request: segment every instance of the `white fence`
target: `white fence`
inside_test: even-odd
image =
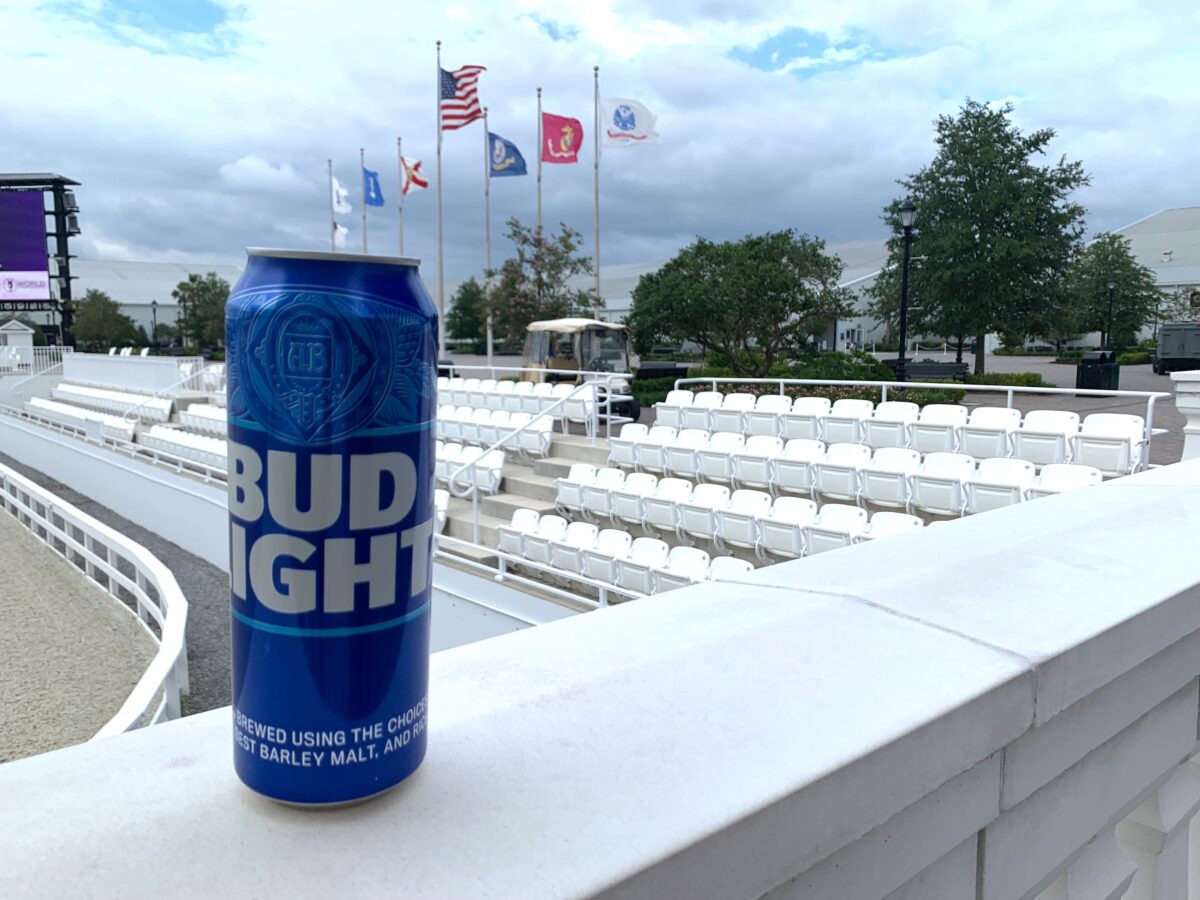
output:
[[[8,467],[0,466],[0,504],[31,532],[137,616],[159,645],[156,654],[122,707],[92,739],[97,739],[180,716],[180,693],[188,690],[185,630],[188,604],[169,569],[145,548],[51,494]]]
[[[48,346],[36,347],[0,346],[0,374],[17,373],[31,375],[37,375],[61,363],[64,357],[73,353],[73,348],[69,347]]]
[[[205,369],[205,361],[200,357],[144,357],[83,353],[72,353],[63,358],[63,375],[65,380],[77,383],[155,394],[162,392],[180,393],[205,390],[201,376]],[[222,367],[221,389],[224,384]]]

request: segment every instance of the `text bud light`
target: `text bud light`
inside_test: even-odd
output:
[[[280,801],[301,804],[337,804],[362,799],[394,786],[415,770],[425,755],[433,524],[433,435],[437,317],[412,260],[251,249],[246,269],[227,305],[227,379],[234,752],[236,772],[250,788]]]

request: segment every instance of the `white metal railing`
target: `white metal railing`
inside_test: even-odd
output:
[[[180,716],[180,693],[189,690],[185,635],[187,602],[170,570],[144,547],[75,508],[6,466],[0,465],[0,504],[26,528],[136,616],[158,645],[157,653],[118,712],[92,738],[97,739]],[[162,694],[156,708],[153,702]]]
[[[72,353],[74,348],[53,346],[27,347],[0,345],[0,374],[17,372],[33,376],[41,374],[53,367],[61,365],[63,355]]]
[[[1015,395],[1065,395],[1146,400],[1143,435],[1144,450],[1139,465],[1139,471],[1148,466],[1152,436],[1167,433],[1168,429],[1153,427],[1154,412],[1156,401],[1172,398],[1171,392],[1111,390],[969,384],[937,382],[803,379],[714,377],[677,378],[674,387],[679,389],[696,384],[710,385],[715,392],[718,384],[776,386],[780,395],[786,394],[786,386],[867,388],[881,390],[881,403],[888,400],[888,390],[911,388],[962,391],[978,393],[1006,393],[1006,407],[1012,408]]]
[[[76,353],[67,355],[63,371],[65,379],[76,383],[140,393],[153,393],[171,386],[197,392],[203,391],[199,383],[189,384],[188,375],[201,375],[205,369],[205,362],[201,356],[184,357],[154,356],[143,357],[85,353]]]
[[[482,545],[445,535],[435,535],[434,557],[451,560],[456,564],[487,575],[502,583],[508,581],[552,595],[556,598],[597,608],[609,605],[609,595],[614,594],[631,600],[646,597],[644,593],[575,573],[568,572],[494,548],[484,548],[498,560],[495,567],[474,559],[447,551],[455,549],[480,550]],[[545,581],[528,578],[514,572],[508,567],[518,565],[540,573],[568,585],[585,585],[597,593],[597,599],[569,589],[560,588]]]

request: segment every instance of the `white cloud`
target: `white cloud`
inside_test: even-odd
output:
[[[249,155],[219,167],[220,179],[231,188],[248,192],[281,193],[307,191],[313,189],[313,182],[300,177],[290,163],[284,162],[276,166],[256,155]]]

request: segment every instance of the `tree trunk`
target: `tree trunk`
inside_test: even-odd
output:
[[[985,374],[985,334],[979,334],[976,339],[975,366],[975,374],[980,375]]]
[[[963,361],[964,343],[964,338],[961,334],[956,337],[956,358],[955,362],[960,365]]]

